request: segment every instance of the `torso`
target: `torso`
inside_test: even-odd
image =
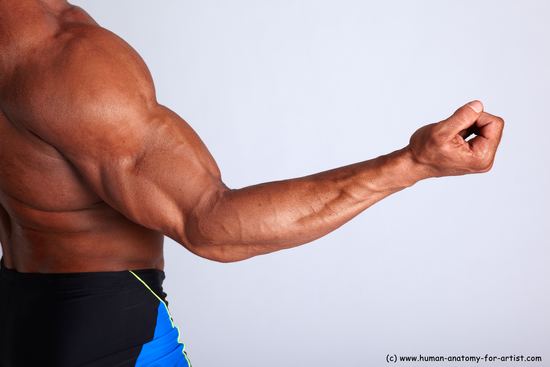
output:
[[[39,44],[33,51],[22,55],[14,51],[13,41],[7,40],[5,26],[0,27],[0,54],[9,55],[0,57],[0,241],[2,246],[4,265],[22,272],[78,272],[152,268],[163,269],[162,247],[163,235],[132,222],[113,209],[91,191],[75,169],[56,149],[25,128],[21,122],[6,111],[33,109],[33,96],[37,93],[48,93],[47,87],[33,82],[33,73],[47,72],[48,54],[62,51],[64,39],[62,32],[63,28],[78,23],[94,26],[96,22],[77,7],[56,16],[36,8],[33,15],[39,19],[32,24],[33,32],[25,32],[26,24],[10,25],[10,30],[28,34],[29,42]],[[11,76],[12,69],[25,76],[25,83],[21,83]],[[0,12],[5,12],[6,3],[11,1],[2,1],[0,5]],[[44,39],[32,39],[38,35]],[[48,32],[58,35],[49,37]]]

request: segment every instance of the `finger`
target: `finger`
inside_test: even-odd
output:
[[[476,134],[477,136],[469,141],[472,150],[479,152],[488,152],[494,155],[501,139],[504,125],[504,121],[502,118],[483,112],[475,123],[478,130]]]
[[[475,134],[485,137],[485,138],[500,141],[502,134],[504,123],[503,119],[497,116],[484,112],[480,114],[480,115],[475,124],[476,129],[479,130]]]
[[[458,134],[462,131],[467,129],[472,126],[483,111],[483,105],[479,100],[475,100],[466,104],[458,109],[448,118],[444,120],[439,123],[441,127],[443,134],[450,138]]]
[[[460,131],[458,134],[465,140],[470,136],[473,134],[477,135],[477,131],[478,131],[477,127],[474,125],[466,129]]]

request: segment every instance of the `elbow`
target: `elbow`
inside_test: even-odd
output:
[[[210,243],[201,243],[193,242],[190,245],[186,246],[191,252],[200,257],[213,261],[221,263],[230,263],[237,262],[248,259],[252,257],[246,250],[245,253],[241,253],[242,248],[248,248],[248,246],[220,244]]]
[[[196,255],[206,259],[221,263],[228,263],[241,261],[253,257],[251,253],[251,246],[236,242],[232,238],[232,237],[219,232],[214,229],[201,231],[196,229],[188,232],[187,241],[187,248]]]
[[[223,200],[223,195],[224,191],[211,195],[204,205],[195,208],[186,218],[184,229],[184,234],[179,242],[195,255],[213,261],[221,263],[227,263],[240,261],[249,258],[247,251],[243,254],[241,250],[247,246],[236,244],[232,235],[231,225],[227,221],[228,215],[219,214],[224,212],[219,210]]]
[[[217,245],[213,244],[203,245],[197,245],[195,242],[193,245],[187,246],[189,250],[196,255],[205,259],[220,263],[229,263],[241,261],[246,259],[246,257],[239,257],[237,256],[227,249],[228,245]]]

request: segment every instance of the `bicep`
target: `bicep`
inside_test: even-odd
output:
[[[102,144],[101,149],[90,154],[73,149],[66,155],[97,194],[107,203],[133,221],[146,227],[159,231],[180,242],[190,244],[185,234],[187,219],[208,206],[218,193],[226,188],[222,181],[219,169],[214,159],[198,135],[186,122],[171,111],[159,105],[152,113],[141,117],[144,121],[135,123],[130,134],[119,133],[111,134],[108,145]],[[93,134],[97,137],[110,135],[109,131]]]
[[[137,54],[126,44],[115,36],[101,34],[98,39],[77,44],[64,55],[57,70],[47,75],[41,83],[51,92],[44,96],[38,112],[30,124],[31,130],[59,150],[80,174],[89,186],[107,203],[134,222],[162,233],[186,245],[185,226],[187,219],[207,206],[225,188],[216,162],[196,132],[174,112],[156,102],[153,85],[148,70]]]

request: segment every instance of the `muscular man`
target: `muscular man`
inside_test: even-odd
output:
[[[331,232],[378,201],[425,178],[485,172],[491,168],[502,133],[503,119],[483,111],[483,104],[475,100],[459,108],[449,118],[422,127],[413,134],[407,146],[383,156],[307,176],[235,189],[224,184],[214,158],[192,128],[174,112],[157,102],[151,74],[138,54],[123,40],[97,24],[85,11],[62,0],[0,0],[0,238],[3,254],[0,276],[0,366],[149,366],[186,366],[190,364],[177,330],[169,314],[163,289],[163,235],[171,238],[196,255],[219,262],[233,262],[307,243]]]

